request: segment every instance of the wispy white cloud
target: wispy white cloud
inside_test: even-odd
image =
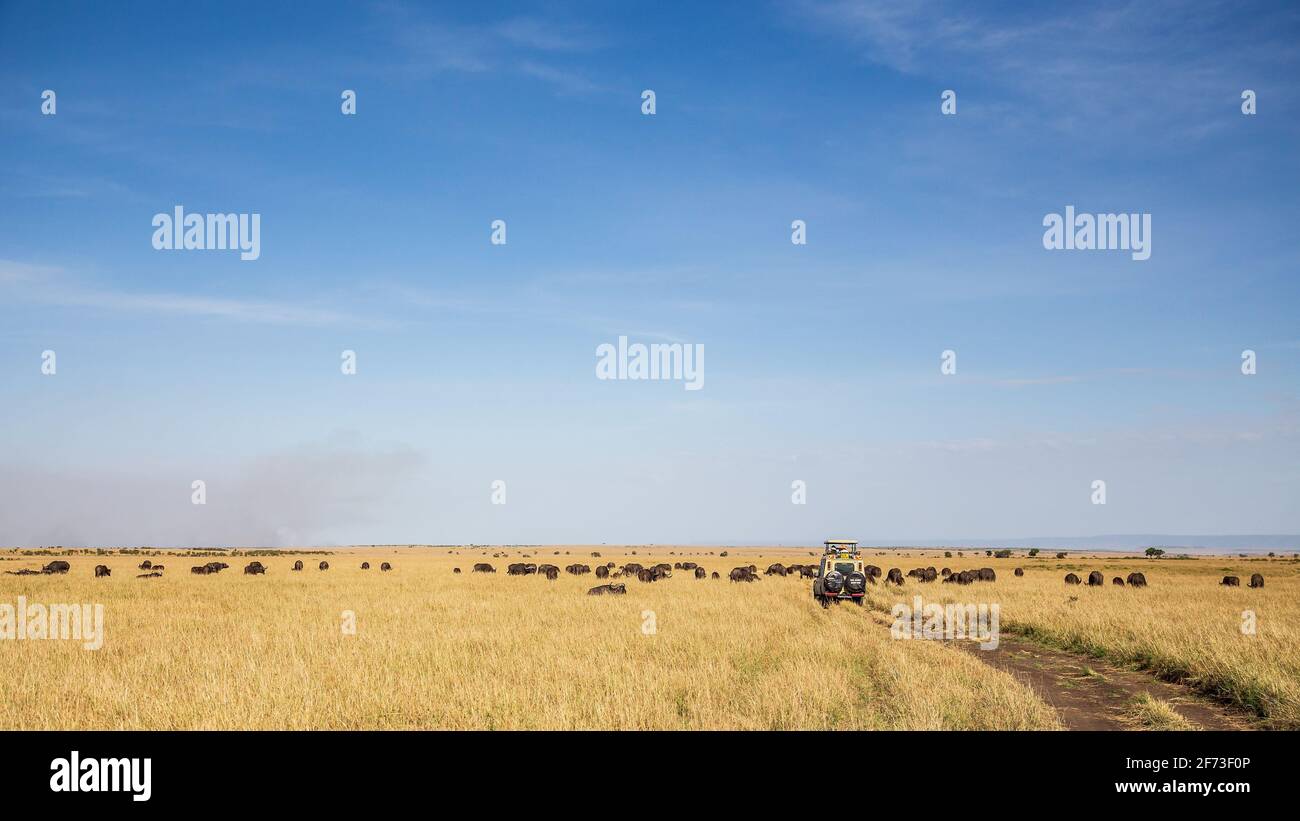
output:
[[[0,260],[0,283],[8,300],[65,308],[83,308],[112,312],[160,315],[206,317],[253,323],[316,326],[340,324],[375,324],[376,320],[333,309],[288,302],[101,289],[86,285],[71,278],[60,268]]]
[[[1006,7],[935,0],[899,4],[877,0],[798,0],[789,7],[789,18],[803,28],[825,33],[860,47],[865,58],[903,73],[935,78],[940,88],[958,87],[974,78],[1024,95],[1035,104],[1038,117],[1066,130],[1119,111],[1126,115],[1113,121],[1115,127],[1174,122],[1184,136],[1202,136],[1224,126],[1224,118],[1207,116],[1215,110],[1235,107],[1242,81],[1268,86],[1273,97],[1292,96],[1290,79],[1300,59],[1290,39],[1298,11],[1284,6],[1245,11],[1234,3],[1189,4],[1175,0],[1043,6],[1007,14]]]

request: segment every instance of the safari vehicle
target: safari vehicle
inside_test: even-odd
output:
[[[825,607],[843,600],[850,600],[863,607],[865,601],[867,578],[857,542],[852,540],[833,539],[826,541],[817,574],[812,584],[812,596]]]

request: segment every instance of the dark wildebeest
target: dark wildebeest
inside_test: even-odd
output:
[[[94,577],[97,578],[111,576],[111,570],[105,565],[96,565],[94,569]]]
[[[370,566],[369,562],[363,562],[361,565],[360,569],[365,570],[371,569],[370,568]]]
[[[459,574],[463,571],[458,567],[454,567],[456,568],[453,568],[453,573],[455,574]]]
[[[1143,587],[1147,586],[1147,581],[1143,573],[1139,572],[1133,572],[1128,575],[1127,580],[1128,587]]]
[[[1252,574],[1248,587],[1253,588],[1262,588],[1264,585],[1264,577],[1259,573]]]
[[[142,570],[150,570],[152,567],[152,562],[146,558],[138,567]]]
[[[673,565],[673,569],[678,570],[682,569],[682,567],[681,562],[675,562]]]
[[[697,566],[693,571],[695,579],[703,579],[707,577],[707,573],[705,569]]]
[[[161,571],[165,569],[165,566],[161,564],[154,564],[151,569],[154,571]]]
[[[1125,584],[1123,578],[1117,576],[1112,579],[1112,584],[1115,586],[1124,586]]]
[[[591,554],[592,557],[596,557],[597,558],[601,557],[601,553],[599,552],[593,551]],[[566,556],[568,552],[569,551],[566,551]]]
[[[900,586],[904,584],[904,579],[901,570],[898,568],[891,568],[886,575],[886,583],[891,583]]]
[[[732,582],[753,582],[758,580],[757,575],[747,567],[737,567],[732,570],[729,575]]]
[[[191,573],[194,574],[204,575],[209,574],[212,572],[207,566],[193,566],[191,569]]]
[[[711,578],[712,580],[716,580],[720,579],[720,574],[716,571],[715,571],[711,573]]]
[[[614,595],[623,594],[627,594],[626,585],[621,583],[612,583],[591,588],[586,595],[603,595],[610,594]]]
[[[326,561],[321,561],[318,566],[318,570],[324,571],[329,569],[329,563]]]
[[[495,573],[495,569],[491,564],[485,563],[477,563],[472,567],[472,572]]]
[[[304,565],[302,561],[298,559],[294,564],[292,568],[293,571],[300,571],[304,569]]]
[[[600,579],[609,578],[609,567],[602,565],[595,568],[595,576]]]
[[[764,575],[778,575],[783,577],[787,575],[787,571],[785,567],[778,563],[770,565],[764,572]]]
[[[386,572],[392,570],[392,565],[388,562],[382,562],[379,570]]]
[[[1065,577],[1065,583],[1070,584],[1076,585],[1081,584],[1081,580],[1076,574],[1072,573],[1068,573]]]
[[[229,565],[223,562],[209,562],[203,566],[205,574],[215,574],[220,572],[220,571],[229,567]]]
[[[159,578],[163,576],[163,573],[154,571],[146,573],[137,575],[137,578]]]
[[[1240,580],[1238,576],[1224,576],[1220,582],[1221,586],[1240,586]]]
[[[538,572],[544,575],[549,580],[553,581],[557,580],[559,573],[558,567],[551,565],[547,565]]]
[[[1099,571],[1093,571],[1089,573],[1087,581],[1087,586],[1104,586],[1104,575]]]
[[[1023,577],[1024,573],[1023,569],[1018,567],[1014,571],[1014,575],[1017,577]]]
[[[248,575],[265,574],[266,568],[263,564],[257,561],[253,561],[244,568],[244,573]]]
[[[869,580],[872,579],[879,578],[882,574],[882,570],[880,567],[873,565],[866,565],[864,568],[864,573]]]
[[[44,566],[41,573],[46,574],[60,574],[69,572],[71,566],[67,561],[57,560],[49,563]]]
[[[976,571],[972,571],[975,575],[975,580],[984,581],[996,581],[996,575],[994,569],[985,567]]]

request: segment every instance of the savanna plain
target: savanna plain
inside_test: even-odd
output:
[[[816,563],[820,547],[545,546],[541,547],[377,547],[288,551],[2,550],[0,602],[103,604],[104,646],[90,651],[74,640],[0,640],[0,728],[15,729],[1061,729],[1057,712],[1026,681],[981,661],[978,651],[953,642],[892,638],[890,608],[920,595],[926,603],[998,604],[1002,633],[1147,672],[1235,710],[1255,728],[1300,728],[1300,563],[1292,557],[1147,558],[1113,553],[988,557],[981,551],[864,549],[864,560],[882,567],[994,568],[997,580],[962,586],[906,579],[902,588],[872,584],[867,607],[818,605],[805,578],[766,576],[751,584],[728,581],[732,567]],[[509,562],[596,565],[693,561],[721,578],[697,579],[688,571],[648,584],[626,576],[626,595],[587,596],[596,575],[507,576]],[[71,563],[66,575],[13,575],[56,559]],[[1103,587],[1065,585],[1063,576],[1105,573]],[[1112,587],[1111,576],[1144,572],[1146,588]],[[218,575],[194,575],[189,567],[212,560],[231,565]],[[161,577],[137,578],[144,559],[168,566]],[[243,566],[254,559],[267,566],[265,575],[244,575]],[[1244,586],[1253,572],[1265,575],[1264,588]],[[1241,588],[1218,584],[1229,574],[1242,577]],[[471,572],[485,561],[496,573]],[[113,575],[95,578],[98,563]]]

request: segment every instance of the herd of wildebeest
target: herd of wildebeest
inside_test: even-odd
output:
[[[710,573],[694,562],[659,563],[651,566],[628,562],[620,567],[613,561],[595,566],[594,573],[596,579],[634,578],[641,583],[653,583],[672,576],[674,570],[687,571],[694,579],[721,578],[717,571]],[[906,575],[922,583],[937,581],[941,576],[944,583],[966,584],[997,581],[995,570],[987,567],[969,570],[953,571],[947,567],[937,570],[932,566],[909,570]],[[551,580],[557,580],[561,569],[554,564],[524,562],[507,565],[507,576],[539,575]],[[816,578],[818,565],[773,563],[761,574],[769,576]],[[900,568],[892,568],[885,572],[876,565],[865,565],[863,569],[868,582],[875,585],[883,573],[885,584],[904,585],[904,575]],[[6,572],[11,575],[48,575],[69,573],[70,564],[62,559],[48,562],[41,570],[23,569]],[[752,564],[733,568],[728,575],[730,581],[751,583],[760,580],[759,568]],[[626,584],[619,582],[607,582],[587,590],[589,595],[626,594]],[[1126,577],[1114,576],[1112,582],[1113,586],[1147,587],[1144,573],[1132,572]],[[197,575],[215,574],[230,567],[226,562],[215,561],[191,567],[191,573]],[[142,572],[136,578],[161,578],[165,567],[146,559],[138,566]],[[588,564],[573,563],[565,567],[563,571],[577,577],[594,571]],[[244,567],[245,575],[264,575],[268,568],[259,561],[253,561]],[[1088,573],[1086,585],[1096,587],[1105,585],[1105,577],[1099,570]],[[494,566],[485,562],[473,564],[472,573],[496,573]],[[1263,588],[1264,575],[1254,572],[1246,585],[1251,588]],[[100,563],[94,567],[94,576],[98,578],[111,576],[111,569]],[[1231,575],[1222,577],[1221,586],[1241,586],[1240,577]],[[1065,584],[1078,585],[1086,582],[1072,571],[1064,577]],[[302,571],[305,565],[301,559],[292,565],[292,571]],[[317,566],[320,571],[330,570],[329,562],[321,560]],[[380,571],[393,570],[389,562],[381,562]],[[1013,574],[1018,577],[1025,575],[1023,568],[1016,567]],[[361,570],[370,570],[370,562],[361,562]],[[459,575],[462,569],[455,567],[452,572]]]

